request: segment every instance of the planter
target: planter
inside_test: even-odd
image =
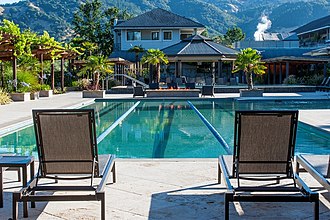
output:
[[[10,97],[13,101],[17,102],[15,101],[27,101],[31,100],[30,95],[30,93],[28,92],[24,93],[10,93]]]
[[[39,92],[30,92],[30,100],[34,100],[39,99]]]
[[[247,90],[249,89],[242,89],[238,90],[240,91],[240,97],[263,97],[263,90],[261,89]]]
[[[105,90],[84,90],[86,91],[82,91],[82,97],[85,98],[104,98],[105,94]]]
[[[41,90],[39,93],[39,97],[49,97],[53,96],[53,90]]]

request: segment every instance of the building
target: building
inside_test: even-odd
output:
[[[302,47],[315,48],[319,47],[323,47],[330,43],[330,15],[329,15],[313,21],[306,24],[292,31],[296,33],[299,39],[299,46]]]
[[[180,41],[193,35],[198,34],[205,30],[205,26],[192,20],[159,8],[157,8],[133,18],[126,21],[117,21],[114,26],[114,52],[122,51],[126,51],[133,47],[133,46],[140,45],[145,49],[161,49],[180,42]]]

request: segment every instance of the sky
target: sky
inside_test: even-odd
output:
[[[13,3],[21,1],[22,0],[0,0],[0,4]]]

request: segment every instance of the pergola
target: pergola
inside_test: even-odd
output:
[[[310,65],[323,65],[323,73],[325,76],[326,72],[326,66],[329,61],[330,60],[325,58],[305,57],[284,56],[280,57],[272,58],[261,60],[266,63],[267,67],[265,78],[265,83],[270,84],[281,84],[285,78],[286,78],[290,75],[294,75],[299,76],[299,73],[305,66],[308,71],[311,71]]]
[[[61,60],[61,87],[63,92],[64,86],[64,59],[72,59],[79,55],[73,51],[56,48],[46,48],[40,44],[38,47],[39,48],[32,51],[32,54],[38,58],[41,63],[42,69],[41,67],[40,80],[41,84],[43,84],[43,60],[52,60],[52,56],[57,58]],[[0,46],[0,61],[12,61],[13,73],[13,83],[14,91],[17,91],[17,57],[15,54],[15,47],[14,42],[15,36],[5,33],[1,33]],[[52,79],[51,88],[54,89],[54,64],[52,61],[51,68],[51,77]],[[2,86],[4,80],[2,74],[1,78]],[[59,50],[53,53],[52,55],[52,50]],[[1,68],[1,74],[3,71]]]

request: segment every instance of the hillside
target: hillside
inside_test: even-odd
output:
[[[207,27],[210,35],[224,34],[228,28],[236,25],[241,28],[246,33],[248,38],[252,38],[258,24],[262,15],[267,15],[272,24],[268,31],[276,32],[289,31],[308,22],[330,14],[330,3],[325,0],[266,0],[262,1],[256,0],[160,0],[156,1],[150,0],[101,0],[107,7],[114,6],[125,10],[134,15],[138,15],[151,9],[156,7],[160,7],[186,17],[190,18],[203,24]],[[69,39],[72,33],[71,26],[72,17],[82,0],[71,0],[67,1],[55,0],[28,0],[12,4],[0,5],[0,19],[6,18],[19,24],[22,29],[30,28],[32,30],[40,33],[45,29],[53,36],[60,40]]]

